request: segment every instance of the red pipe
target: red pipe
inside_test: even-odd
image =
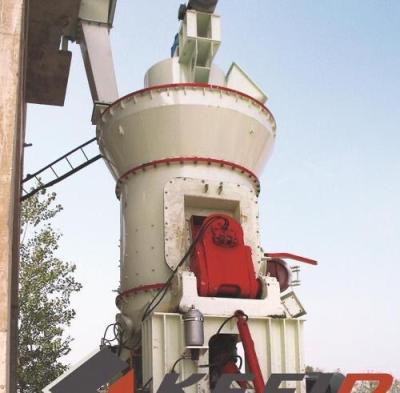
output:
[[[158,283],[154,284],[144,285],[129,289],[120,293],[116,298],[116,302],[117,306],[121,299],[128,296],[134,295],[141,292],[146,292],[146,291],[158,289],[165,288],[165,283]]]
[[[225,364],[222,368],[222,374],[241,374],[240,370],[238,368],[234,362],[234,361],[231,360]],[[241,388],[244,389],[248,389],[249,386],[248,385],[246,381],[236,381]]]
[[[272,258],[289,259],[313,265],[317,265],[319,263],[318,262],[312,259],[285,252],[280,252],[278,253],[265,253],[264,256]]]
[[[251,335],[247,322],[247,316],[241,311],[239,310],[234,313],[237,319],[237,324],[239,332],[243,345],[245,353],[245,357],[248,363],[250,371],[254,376],[254,385],[256,393],[263,393],[264,391],[265,385],[262,374],[259,364],[253,341]]]
[[[114,106],[125,99],[132,97],[136,95],[142,95],[149,92],[154,91],[152,90],[158,91],[162,90],[186,88],[195,89],[206,89],[218,90],[223,91],[229,93],[236,94],[254,102],[256,104],[257,104],[270,115],[275,123],[275,120],[272,114],[269,110],[263,103],[252,97],[240,91],[232,89],[227,87],[216,85],[212,85],[204,83],[176,83],[174,84],[168,84],[156,85],[145,88],[131,93],[119,98],[104,110],[101,114],[102,115],[106,113]]]
[[[135,167],[129,170],[120,176],[117,182],[116,189],[117,196],[119,195],[119,191],[120,187],[124,182],[130,175],[135,175],[137,172],[144,171],[148,168],[156,168],[160,165],[180,164],[182,165],[186,163],[200,164],[213,165],[217,165],[221,167],[231,168],[232,170],[236,170],[240,172],[250,178],[255,185],[257,195],[260,191],[260,183],[258,178],[253,172],[246,168],[238,164],[231,162],[223,160],[213,158],[205,157],[173,157],[171,158],[166,158],[149,162]]]

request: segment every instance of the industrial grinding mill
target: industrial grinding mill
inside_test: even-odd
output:
[[[283,260],[294,256],[287,254],[266,254],[261,247],[258,202],[260,187],[258,179],[273,148],[276,132],[276,121],[265,105],[266,95],[237,64],[233,63],[226,74],[212,62],[221,43],[220,18],[214,12],[217,1],[190,1],[179,9],[180,27],[171,50],[171,57],[152,66],[146,74],[144,88],[117,100],[103,111],[97,121],[97,136],[101,151],[117,183],[116,192],[121,204],[121,271],[117,321],[122,337],[119,343],[119,355],[125,360],[131,360],[135,373],[136,385],[156,392],[166,374],[172,371],[179,373],[181,381],[194,373],[207,373],[206,377],[185,391],[192,392],[210,392],[222,374],[249,371],[254,375],[253,385],[256,392],[261,393],[264,382],[271,373],[298,373],[304,371],[302,339],[304,309],[292,290],[291,270]],[[301,391],[305,388],[299,381],[286,384]],[[310,260],[298,257],[301,262],[315,263]]]

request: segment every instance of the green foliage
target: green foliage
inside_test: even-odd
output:
[[[361,381],[363,382],[358,382],[353,389],[353,393],[373,393],[375,390],[377,386],[377,382],[371,381]],[[400,393],[400,380],[394,379],[393,383],[389,391],[389,393]]]
[[[67,368],[59,359],[69,353],[72,338],[65,334],[64,328],[69,326],[76,312],[70,307],[70,296],[81,289],[81,284],[75,280],[73,274],[76,268],[73,264],[58,259],[55,254],[61,235],[52,228],[51,221],[63,208],[59,205],[55,205],[55,193],[49,194],[41,193],[32,197],[22,203],[21,212],[21,233],[19,287],[19,321],[18,389],[20,393],[38,393],[48,384],[60,375]]]
[[[373,381],[358,381],[354,386],[351,393],[373,393],[377,386],[377,382]],[[393,383],[388,393],[400,393],[400,380],[394,378]],[[306,374],[317,372],[325,372],[321,369],[311,366],[306,366],[305,369]],[[338,369],[335,372],[341,373],[345,375],[347,374]]]
[[[396,379],[395,379],[390,390],[391,393],[400,393],[400,380]]]

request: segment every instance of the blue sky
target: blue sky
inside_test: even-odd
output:
[[[254,0],[221,0],[216,11],[222,16],[223,42],[215,62],[226,70],[232,61],[237,62],[265,91],[269,98],[267,105],[277,120],[277,138],[274,152],[261,178],[262,188],[260,199],[263,247],[269,251],[288,251],[319,259],[319,267],[302,267],[302,285],[297,292],[308,313],[305,331],[305,363],[329,370],[359,371],[368,370],[391,372],[400,377],[400,302],[398,293],[400,270],[400,56],[400,2],[393,0],[278,1]],[[54,224],[64,234],[59,255],[77,264],[77,277],[85,286],[72,302],[78,314],[69,332],[75,339],[68,361],[76,362],[97,346],[107,323],[113,322],[115,311],[113,291],[118,287],[119,205],[114,193],[115,185],[103,162],[98,162],[54,188],[64,209]],[[138,2],[119,0],[112,35],[115,66],[121,95],[142,88],[144,73],[152,64],[169,56],[169,49],[178,27],[176,16],[179,0]],[[95,129],[90,123],[92,105],[79,48],[72,43],[73,59],[65,107],[59,108],[30,105],[28,109],[27,140],[34,146],[26,149],[25,170],[32,172],[95,135]]]

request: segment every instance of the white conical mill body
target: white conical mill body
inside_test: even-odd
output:
[[[246,94],[222,86],[186,83],[152,86],[124,97],[109,107],[103,114],[98,124],[98,138],[101,150],[117,182],[117,191],[121,204],[121,277],[120,292],[130,294],[118,302],[122,312],[134,321],[137,328],[143,308],[154,295],[158,286],[166,281],[171,273],[171,268],[166,262],[168,255],[165,245],[164,226],[164,211],[169,207],[164,205],[164,186],[173,178],[191,178],[222,183],[226,182],[249,187],[258,195],[258,178],[273,147],[276,126],[273,116],[264,105]],[[167,301],[160,308],[171,312]],[[187,244],[185,237],[180,255]]]

